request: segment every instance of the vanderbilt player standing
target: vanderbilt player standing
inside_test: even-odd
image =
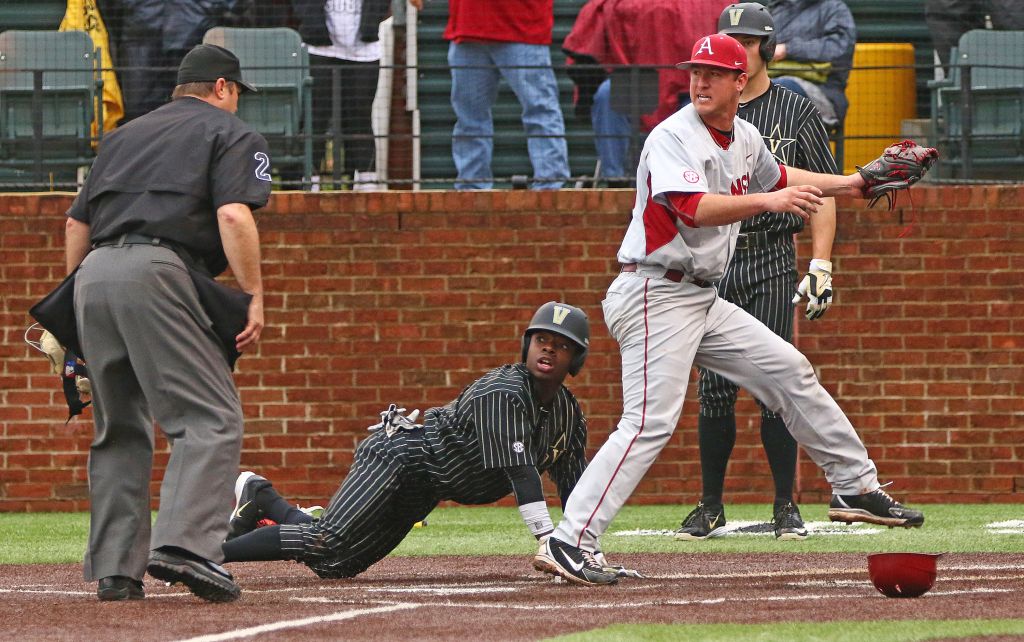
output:
[[[793,307],[800,295],[808,296],[807,319],[818,319],[831,305],[831,253],[835,230],[835,204],[833,198],[825,198],[825,205],[811,217],[813,259],[795,297],[793,288],[797,278],[793,235],[803,230],[803,219],[792,213],[766,212],[743,221],[734,257],[717,288],[720,296],[746,310],[787,341],[793,340]],[[818,112],[809,100],[771,82],[767,74],[767,62],[772,59],[776,43],[773,19],[763,5],[750,2],[730,5],[720,14],[718,32],[735,37],[747,51],[749,81],[741,95],[738,115],[759,129],[769,150],[783,164],[822,173],[837,174],[836,164],[828,146],[828,136]],[[702,499],[676,532],[677,540],[702,540],[724,533],[723,489],[726,469],[736,438],[735,404],[738,387],[723,377],[701,367],[699,381],[700,412],[698,425],[703,491]],[[781,539],[803,539],[808,535],[792,497],[798,448],[780,416],[766,409],[761,403],[761,437],[775,483],[773,522],[775,536]]]

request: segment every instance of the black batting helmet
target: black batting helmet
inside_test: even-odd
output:
[[[733,35],[750,35],[763,38],[758,52],[766,63],[771,61],[774,55],[777,42],[774,25],[774,21],[769,11],[764,5],[754,2],[746,2],[729,5],[721,13],[718,23],[718,33]]]
[[[523,335],[521,360],[525,362],[527,355],[531,334],[538,330],[546,330],[563,336],[574,342],[579,349],[570,364],[569,373],[574,376],[581,370],[589,349],[589,322],[586,313],[579,308],[565,303],[551,301],[538,308]]]

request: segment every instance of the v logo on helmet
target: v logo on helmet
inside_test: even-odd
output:
[[[553,312],[553,319],[552,319],[555,324],[561,325],[570,312],[571,310],[563,306],[555,306]]]
[[[740,8],[735,8],[733,9],[729,9],[729,17],[730,25],[735,27],[740,24],[741,17],[744,9]]]
[[[694,53],[693,58],[697,57],[700,53],[706,51],[709,55],[713,56],[714,54],[711,44],[711,40],[710,36],[706,36],[703,40],[698,50]]]

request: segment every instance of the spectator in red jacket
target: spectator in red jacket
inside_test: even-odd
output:
[[[636,168],[635,159],[630,156],[630,143],[636,130],[647,132],[689,102],[689,71],[677,69],[672,61],[687,59],[697,38],[717,29],[718,15],[732,0],[590,0],[581,10],[571,31],[563,43],[563,50],[570,59],[569,75],[577,85],[577,116],[590,120],[594,129],[596,151],[601,162],[600,175],[612,187],[630,186]],[[608,71],[628,65],[658,66],[658,104],[653,111],[645,110],[637,124],[635,115],[618,111],[611,98],[613,84],[630,80],[627,73],[610,78]],[[631,94],[642,90],[629,84],[614,91]],[[641,140],[633,149],[637,153],[642,145]]]

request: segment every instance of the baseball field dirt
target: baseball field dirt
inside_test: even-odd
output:
[[[101,603],[95,598],[95,584],[83,583],[79,565],[13,565],[0,567],[1,615],[8,640],[229,640],[273,637],[274,641],[322,639],[371,640],[530,640],[624,623],[757,623],[1021,617],[1024,588],[1024,554],[952,554],[941,558],[935,588],[918,599],[893,599],[882,596],[869,584],[865,554],[639,554],[615,556],[613,561],[644,572],[648,579],[623,579],[616,586],[592,588],[559,583],[531,569],[528,558],[507,556],[467,557],[389,557],[355,579],[322,581],[302,565],[285,562],[234,564],[231,569],[244,590],[241,600],[226,605],[202,602],[180,586],[168,587],[148,577],[144,601]]]

